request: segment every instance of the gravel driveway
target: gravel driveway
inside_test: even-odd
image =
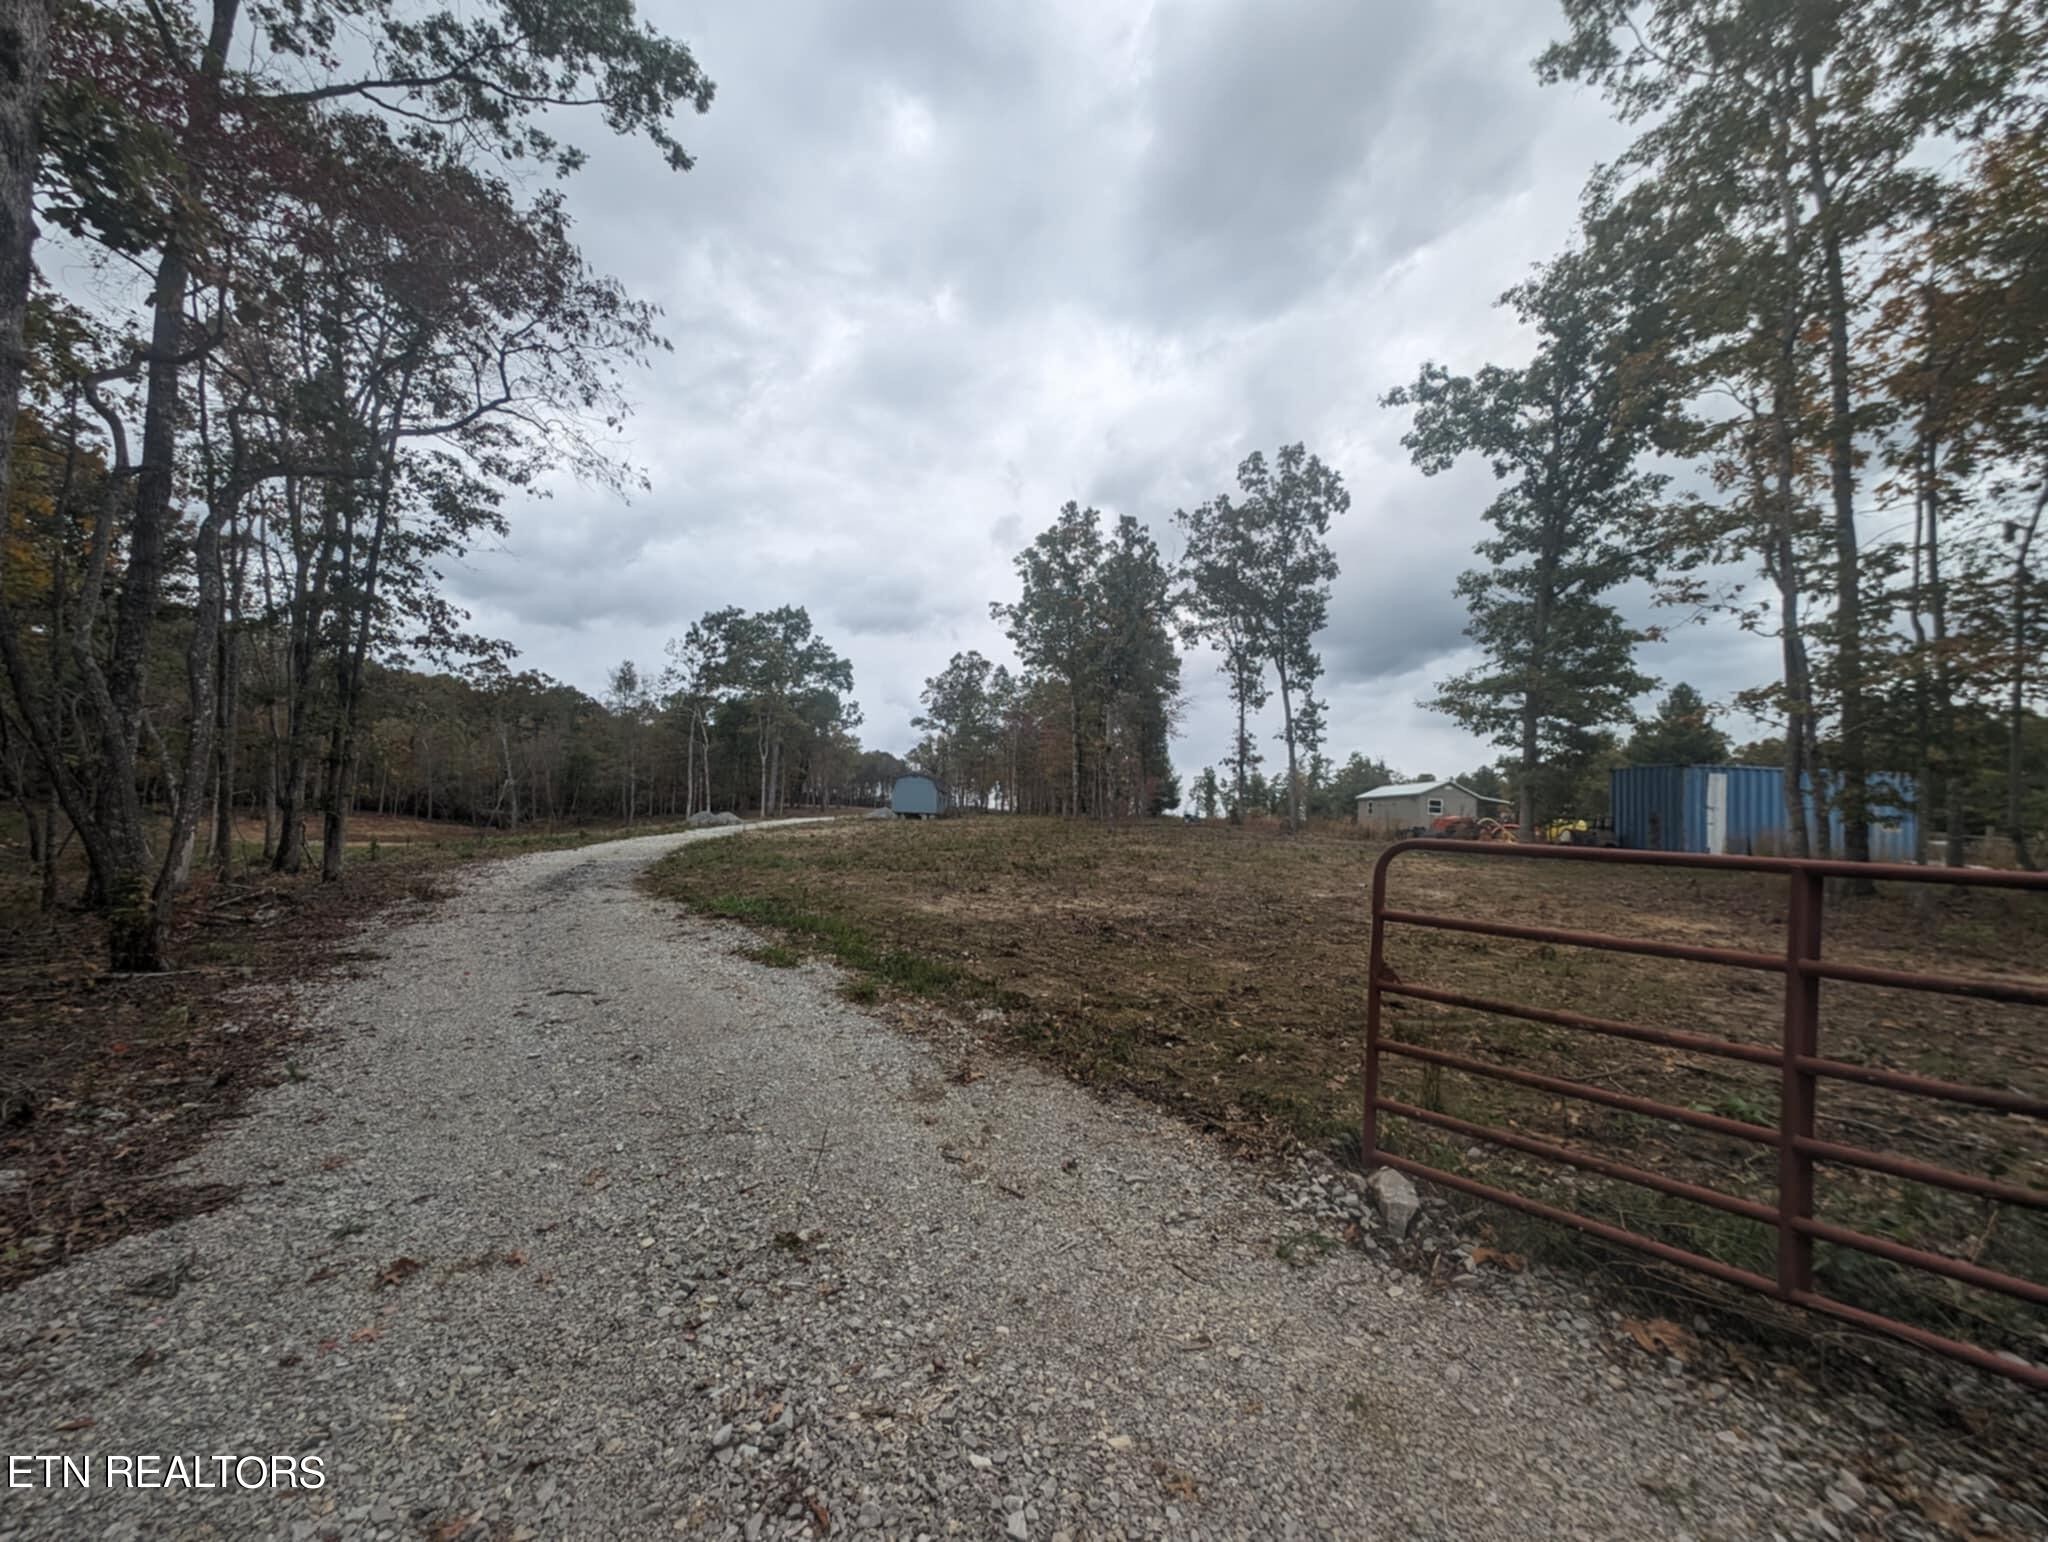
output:
[[[9,1452],[93,1457],[92,1488],[34,1485],[0,1495],[0,1535],[402,1537],[905,1536],[1749,1537],[1796,1530],[1810,1496],[1783,1502],[1762,1483],[1741,1409],[1671,1394],[1660,1374],[1618,1377],[1547,1311],[1471,1291],[1432,1292],[1359,1251],[1283,1262],[1277,1244],[1300,1225],[1260,1184],[1162,1115],[1105,1103],[1026,1064],[992,1059],[980,1077],[838,998],[824,969],[770,970],[735,955],[736,935],[642,896],[633,878],[678,836],[524,857],[469,872],[452,900],[397,918],[364,944],[382,955],[311,985],[305,1002],[326,1046],[191,1165],[194,1177],[246,1186],[231,1208],[116,1245],[0,1299],[0,1423]],[[101,1481],[108,1454],[320,1457],[323,1488],[111,1491]]]

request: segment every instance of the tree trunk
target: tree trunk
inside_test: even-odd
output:
[[[51,914],[56,909],[59,893],[58,845],[56,838],[57,799],[52,795],[45,800],[41,810],[41,818],[39,910],[44,914]]]
[[[216,727],[217,792],[214,860],[219,873],[224,881],[235,868],[235,825],[234,798],[237,769],[237,714],[239,702],[241,662],[241,604],[245,560],[236,521],[229,521],[230,545],[236,550],[223,601],[228,609],[219,644],[219,691]]]
[[[196,589],[192,634],[187,647],[186,672],[191,718],[181,779],[182,791],[174,800],[166,853],[150,895],[145,918],[128,911],[109,930],[117,969],[159,969],[166,968],[174,900],[189,869],[207,767],[212,758],[213,694],[216,645],[221,611],[221,580],[218,551],[220,522],[218,515],[210,512],[200,523],[194,546]]]
[[[2048,479],[2044,479],[2043,489],[2037,497],[2027,525],[2018,534],[2019,545],[2014,567],[2012,594],[2012,674],[2010,683],[2009,706],[2006,824],[2019,866],[2031,870],[2038,865],[2029,847],[2024,798],[2024,731],[2026,722],[2025,697],[2028,658],[2027,595],[2030,578],[2028,567],[2031,547],[2040,527],[2044,508],[2048,506]]]
[[[1068,692],[1071,761],[1070,770],[1070,798],[1068,812],[1070,817],[1078,815],[1081,760],[1081,742],[1079,736],[1079,718],[1078,681],[1070,677],[1068,684]]]
[[[33,271],[33,185],[38,162],[37,120],[46,82],[53,0],[17,0],[0,17],[0,178],[0,510],[11,509],[12,455],[21,384],[26,365],[25,321]],[[101,775],[96,798],[71,773],[60,722],[42,707],[34,673],[22,652],[12,612],[0,594],[0,649],[29,738],[85,847],[90,868],[88,899],[106,904],[116,886],[138,887],[147,852],[134,795],[132,734],[117,733],[103,689],[93,703],[100,733]],[[103,512],[90,584],[96,591],[111,523],[111,477],[108,509]],[[90,635],[73,637],[82,657],[89,654]],[[115,811],[134,814],[121,822],[117,840]],[[111,785],[125,776],[125,790]],[[89,615],[80,625],[89,634]]]
[[[27,362],[24,329],[32,272],[32,247],[37,234],[33,211],[33,186],[38,163],[37,121],[46,78],[54,0],[13,0],[0,23],[0,57],[10,62],[0,74],[0,434],[0,445],[11,452],[22,377]],[[11,453],[0,455],[0,509],[9,508]]]
[[[695,811],[696,773],[696,717],[694,710],[686,722],[686,769],[683,815],[686,821]]]
[[[1247,702],[1241,678],[1236,681],[1237,687],[1236,696],[1237,730],[1235,748],[1235,800],[1230,817],[1230,823],[1242,825],[1247,796],[1248,758]]]
[[[54,0],[13,0],[0,20],[0,58],[9,62],[0,73],[0,510],[11,510],[12,449],[22,380],[27,361],[24,330],[33,270],[32,248],[37,234],[33,210],[33,186],[38,163],[37,121],[47,73]]]
[[[1834,202],[1816,126],[1813,72],[1810,66],[1804,72],[1804,121],[1809,188],[1814,199],[1825,295],[1829,405],[1827,431],[1836,556],[1836,636],[1841,787],[1838,796],[1844,827],[1843,855],[1850,861],[1869,861],[1868,756],[1864,679],[1859,537],[1855,521],[1854,424],[1850,354],[1850,304],[1846,291],[1840,231],[1835,226]],[[1866,893],[1871,887],[1866,879],[1854,887]]]
[[[1778,185],[1786,293],[1781,309],[1770,413],[1775,485],[1772,503],[1772,565],[1778,586],[1786,716],[1786,758],[1783,797],[1792,856],[1806,857],[1813,849],[1807,792],[1809,780],[1818,791],[1818,768],[1811,757],[1814,743],[1811,681],[1800,618],[1799,556],[1796,538],[1797,482],[1793,424],[1798,408],[1797,349],[1801,333],[1800,274],[1804,238],[1791,168],[1789,115],[1781,99],[1774,105],[1771,169]]]
[[[1938,445],[1930,442],[1926,450],[1926,565],[1929,589],[1929,613],[1932,626],[1932,732],[1928,758],[1940,773],[1944,792],[1945,866],[1963,867],[1966,854],[1965,805],[1969,777],[1962,755],[1955,703],[1952,662],[1949,653],[1945,583],[1942,577]]]
[[[345,725],[338,718],[329,731],[327,754],[323,764],[321,805],[323,841],[321,861],[322,882],[336,882],[342,875],[348,805],[350,801],[351,746]]]
[[[1283,735],[1287,751],[1288,771],[1288,826],[1290,833],[1298,832],[1301,826],[1300,783],[1297,760],[1294,722],[1291,709],[1291,686],[1284,665],[1276,658],[1274,662],[1283,708]]]
[[[107,684],[111,711],[101,715],[101,741],[111,775],[132,764],[151,638],[162,599],[165,551],[176,489],[184,316],[190,270],[180,220],[174,219],[155,273],[150,350],[145,376],[143,428],[135,496],[126,533]],[[145,877],[151,849],[133,776],[124,777],[110,805],[117,818],[108,933],[112,967],[120,972],[165,969],[171,913],[179,869],[188,861],[200,787],[205,783],[205,760],[193,766],[189,746],[210,748],[214,630],[218,622],[218,572],[205,569],[217,560],[218,525],[212,527],[198,587],[214,591],[197,606],[194,636],[204,635],[206,652],[197,671],[187,668],[192,716],[184,794],[174,805],[171,836],[154,884]],[[217,92],[240,0],[215,0],[185,143],[202,143],[213,133],[219,117]],[[185,157],[184,204],[194,208],[202,201],[197,169],[204,156]]]
[[[1517,779],[1519,837],[1523,840],[1536,840],[1536,822],[1537,812],[1534,783],[1534,770],[1539,749],[1537,712],[1533,698],[1525,693],[1521,727],[1522,772]]]

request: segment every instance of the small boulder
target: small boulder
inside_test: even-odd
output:
[[[1383,1167],[1374,1171],[1367,1181],[1368,1190],[1386,1226],[1397,1240],[1404,1238],[1421,1207],[1420,1197],[1414,1185],[1406,1175],[1395,1169]]]
[[[741,825],[743,821],[735,814],[728,811],[713,812],[707,810],[689,816],[685,822],[688,829],[727,828]]]
[[[895,811],[889,808],[876,808],[868,813],[865,817],[872,820],[892,820],[898,817]]]

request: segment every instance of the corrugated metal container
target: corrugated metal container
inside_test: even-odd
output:
[[[1610,773],[1612,816],[1617,837],[1623,846],[1646,850],[1772,854],[1782,850],[1786,831],[1783,802],[1784,771],[1776,766],[1652,766],[1617,768]],[[1913,780],[1897,773],[1871,774],[1871,856],[1880,861],[1912,861],[1916,844]],[[1841,851],[1844,826],[1840,811],[1829,807],[1830,847]],[[1823,784],[1832,794],[1833,780]]]
[[[1610,774],[1611,816],[1618,841],[1625,847],[1647,850],[1685,850],[1683,829],[1686,800],[1686,767],[1676,766],[1643,766],[1614,769]]]
[[[1873,860],[1908,863],[1915,861],[1917,844],[1916,785],[1912,777],[1900,773],[1874,772],[1870,774],[1868,793],[1871,856]],[[1843,825],[1839,811],[1830,810],[1831,845],[1836,852],[1841,850]]]

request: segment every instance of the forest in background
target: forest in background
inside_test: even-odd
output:
[[[873,801],[906,764],[938,774],[958,805],[1119,819],[1179,806],[1302,823],[1414,768],[1330,746],[1319,646],[1338,569],[1328,535],[1352,504],[1342,477],[1299,443],[1243,458],[1233,488],[1167,520],[1178,558],[1134,515],[1069,505],[1016,557],[1017,593],[992,604],[1016,663],[960,652],[930,677],[905,759],[861,746],[851,667],[797,606],[704,615],[653,665],[622,663],[598,698],[528,670],[448,600],[440,572],[563,475],[630,489],[641,479],[620,453],[625,371],[669,348],[652,308],[586,262],[550,173],[576,175],[579,128],[647,139],[679,174],[692,164],[675,124],[715,96],[691,52],[618,9],[551,3],[446,10],[302,0],[280,7],[29,0],[9,25],[20,70],[0,85],[0,324],[6,527],[0,546],[0,770],[46,873],[78,856],[118,968],[162,968],[172,908],[200,864],[234,861],[233,820],[259,819],[271,867],[341,876],[350,814],[364,808],[500,826]],[[1907,771],[1951,862],[1994,826],[2028,865],[2048,810],[2043,699],[2048,590],[2037,561],[2048,474],[2048,23],[2024,0],[1563,2],[1563,32],[1538,74],[1602,90],[1638,139],[1589,179],[1573,246],[1504,296],[1533,344],[1526,359],[1462,372],[1432,362],[1385,396],[1424,475],[1476,457],[1498,482],[1477,566],[1460,581],[1477,665],[1440,683],[1430,703],[1501,752],[1465,780],[1517,803],[1523,823],[1599,812],[1608,767],[1668,754],[1784,765],[1791,850],[1824,850],[1797,785],[1835,789],[1852,858],[1864,855],[1870,773]],[[1725,703],[1674,686],[1644,722],[1659,638],[1696,621],[1772,636],[1782,668]],[[1184,714],[1183,651],[1200,645],[1219,659],[1236,729],[1214,765],[1177,777],[1168,752]],[[37,224],[96,274],[89,300],[46,282],[33,261]],[[1732,708],[1783,731],[1731,749],[1713,719]],[[1638,628],[1622,602],[1647,584],[1669,619]]]

